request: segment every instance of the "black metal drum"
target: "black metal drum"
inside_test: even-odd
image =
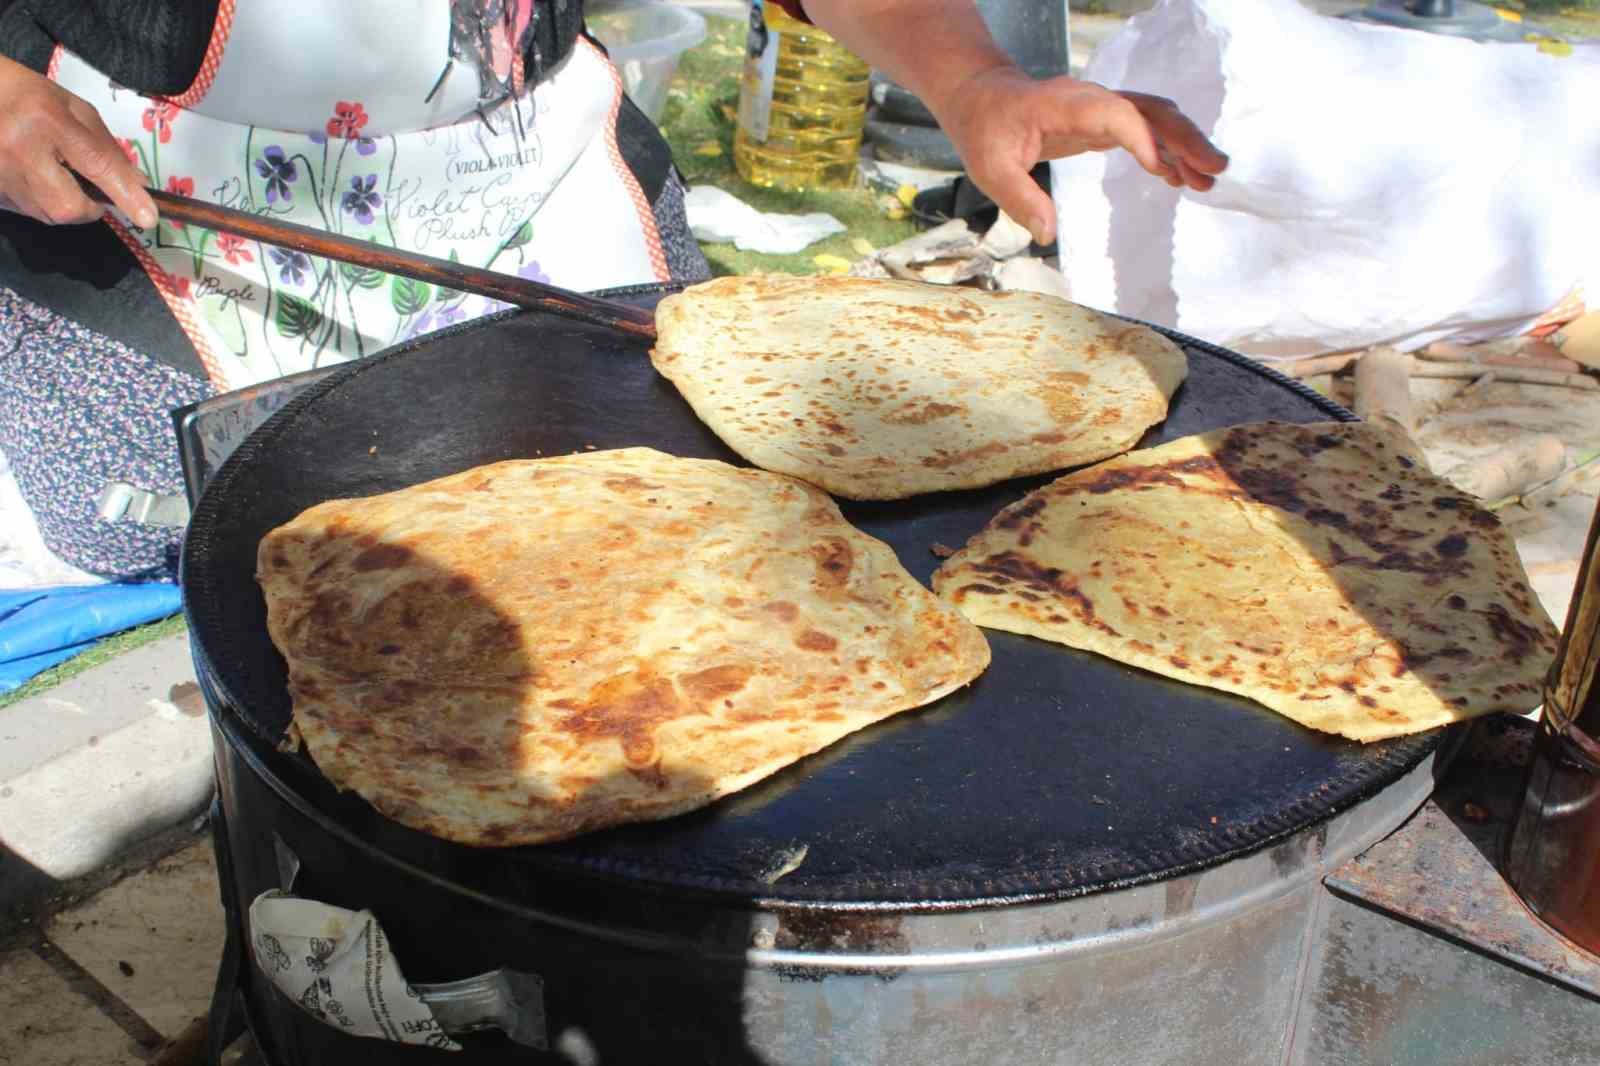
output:
[[[472,850],[392,824],[357,797],[335,791],[304,755],[279,750],[290,715],[283,664],[269,640],[253,562],[261,535],[322,499],[379,493],[498,459],[637,445],[740,464],[648,363],[645,341],[538,314],[517,313],[473,323],[340,369],[305,389],[243,443],[213,477],[194,511],[181,572],[198,673],[211,705],[221,790],[218,840],[233,931],[218,1013],[241,1001],[270,1062],[1041,1062],[1092,1061],[1115,1040],[1151,1038],[1129,1061],[1278,1061],[1269,1034],[1287,1026],[1292,976],[1305,940],[1296,902],[1320,871],[1394,826],[1426,795],[1438,733],[1364,745],[1309,731],[1242,698],[1189,686],[1043,641],[990,631],[993,665],[969,689],[861,732],[702,812],[541,847]],[[486,1009],[503,1024],[463,1038],[465,1052],[449,1053],[348,1038],[302,1012],[253,971],[244,914],[259,892],[292,886],[294,893],[377,915],[409,980],[430,983],[512,973],[522,997]],[[1190,376],[1146,444],[1246,421],[1350,419],[1340,407],[1242,357],[1177,335],[1190,355]],[[843,503],[848,520],[891,545],[912,575],[925,582],[937,564],[932,544],[960,545],[1000,508],[1048,478],[889,503]]]

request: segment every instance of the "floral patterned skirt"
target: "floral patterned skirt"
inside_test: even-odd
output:
[[[147,354],[0,285],[0,450],[9,462],[48,547],[65,562],[89,572],[119,580],[170,580],[175,578],[181,531],[122,520],[108,523],[97,514],[98,499],[107,483],[118,481],[161,494],[182,494],[183,482],[170,411],[210,396],[215,391],[205,378]],[[708,266],[688,230],[683,210],[683,190],[675,176],[668,176],[653,207],[673,281],[688,283],[709,277]],[[147,294],[153,308],[166,309],[153,285]],[[441,315],[433,328],[451,324]]]
[[[168,495],[182,493],[183,483],[169,411],[204,398],[211,392],[208,382],[152,358],[5,289],[0,289],[0,444],[48,547],[62,560],[81,569],[115,579],[168,579],[175,571],[181,531],[129,522],[107,522],[99,517],[96,504],[105,485],[116,480]]]

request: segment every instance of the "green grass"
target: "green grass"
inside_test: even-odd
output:
[[[861,237],[880,249],[910,237],[916,231],[910,217],[897,220],[887,217],[879,203],[883,194],[865,187],[792,193],[755,187],[741,180],[734,170],[732,152],[745,33],[745,22],[708,16],[708,35],[700,45],[684,54],[670,84],[660,123],[678,166],[690,185],[708,184],[720,187],[761,211],[792,213],[826,211],[847,227],[846,232],[820,241],[793,255],[774,255],[739,251],[730,244],[700,244],[715,274],[746,274],[761,272],[812,274],[820,272],[813,259],[818,254],[832,254],[851,261],[861,258],[852,243]],[[719,154],[703,154],[713,144]]]
[[[144,645],[183,631],[185,618],[180,614],[111,636],[82,653],[42,673],[12,692],[0,695],[0,709],[45,691],[85,671]]]

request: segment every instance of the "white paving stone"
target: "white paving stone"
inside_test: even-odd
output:
[[[207,1010],[223,946],[225,925],[211,843],[205,839],[54,918],[46,931],[50,941],[101,982],[162,1035],[171,1039]]]
[[[31,951],[23,949],[0,958],[0,1064],[20,1066],[135,1066],[143,1060],[134,1041],[86,998],[74,991],[62,977]]]

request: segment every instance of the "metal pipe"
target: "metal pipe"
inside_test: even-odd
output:
[[[1600,803],[1593,802],[1600,793],[1600,686],[1596,686],[1596,670],[1600,660],[1600,509],[1599,505],[1590,528],[1564,632],[1545,687],[1543,719],[1520,806],[1508,837],[1504,868],[1510,884],[1538,917],[1582,949],[1600,955]]]

